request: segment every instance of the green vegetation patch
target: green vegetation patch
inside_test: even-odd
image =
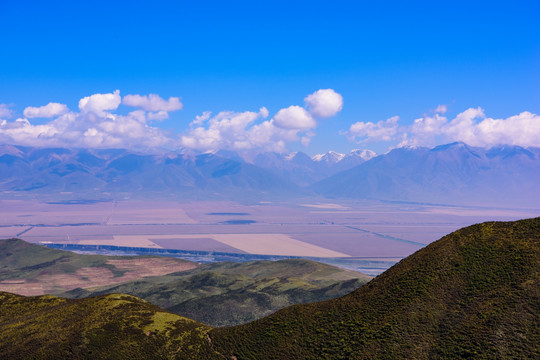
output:
[[[134,296],[115,294],[72,300],[52,296],[24,297],[0,292],[0,355],[10,359],[47,359],[52,358],[79,359],[390,359],[540,359],[540,218],[513,222],[494,222],[479,224],[459,230],[415,253],[365,285],[341,298],[287,307],[271,315],[244,325],[212,329],[198,322],[170,313]],[[177,274],[154,279],[153,285],[166,293],[171,289],[162,282],[165,277],[184,284],[185,293],[207,292],[215,311],[240,311],[244,305],[250,311],[258,311],[260,304],[284,301],[286,290],[271,298],[265,293],[238,288],[224,299],[216,289],[216,285],[238,286],[237,282],[254,277],[253,289],[266,289],[284,290],[280,286],[290,281],[308,282],[312,275],[303,275],[301,271],[287,278],[272,277],[275,271],[260,263],[249,263],[250,276],[238,277],[232,276],[243,267],[236,264],[224,264],[220,272],[215,265],[194,271],[185,279],[176,279]],[[149,290],[149,294],[160,295],[146,282],[130,284]],[[315,264],[307,263],[306,267],[327,272]],[[196,300],[189,300],[190,309],[197,310]],[[280,264],[276,267],[294,268],[294,263]]]
[[[38,358],[49,359],[130,359],[215,358],[206,335],[209,327],[188,319],[166,312],[147,302],[128,295],[117,294],[78,300],[69,300],[50,296],[26,297],[0,292],[0,352],[3,358],[10,359]]]
[[[284,307],[294,304],[319,301],[342,296],[360,287],[371,278],[367,275],[308,260],[293,259],[277,261],[258,261],[243,263],[226,262],[201,265],[197,269],[158,277],[151,277],[118,285],[85,290],[77,289],[57,295],[75,298],[80,298],[114,292],[132,294],[173,312],[213,326],[229,326],[245,323],[268,315]]]
[[[239,327],[216,329],[210,332],[213,342],[223,353],[243,359],[379,359],[409,358],[422,359],[449,359],[464,358],[487,359],[520,358],[540,358],[540,229],[540,218],[512,222],[490,222],[467,227],[447,236],[412,255],[356,291],[341,298],[323,302],[289,307],[263,319]]]

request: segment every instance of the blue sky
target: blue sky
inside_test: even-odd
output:
[[[207,110],[214,116],[226,110],[236,113],[214,119],[217,124],[225,118],[232,119],[247,111],[260,114],[259,109],[264,106],[270,115],[255,117],[245,128],[271,120],[279,111],[294,105],[308,109],[307,115],[315,118],[316,126],[265,138],[272,143],[282,139],[287,150],[300,150],[313,154],[331,149],[343,152],[356,148],[368,148],[380,152],[398,144],[429,145],[452,140],[462,140],[489,147],[497,142],[540,147],[538,128],[540,105],[540,5],[539,1],[487,2],[417,2],[329,1],[189,2],[185,1],[49,2],[0,0],[0,104],[5,104],[4,118],[8,123],[22,117],[26,106],[40,107],[52,102],[64,104],[73,111],[79,111],[79,100],[96,93],[112,93],[119,88],[121,96],[132,94],[159,94],[162,98],[179,97],[183,106],[181,110],[169,111],[167,120],[146,122],[146,126],[165,131],[176,140],[198,126],[189,123]],[[304,98],[320,89],[332,89],[343,97],[343,107],[334,116],[318,118],[305,105]],[[1,139],[28,144],[38,129],[32,129],[23,140],[10,133]],[[34,126],[47,124],[55,119],[34,117],[27,120]],[[115,112],[123,116],[134,109],[120,105]],[[510,134],[511,140],[502,135],[515,127],[521,127]],[[212,146],[234,146],[215,142]],[[463,123],[473,121],[465,131]],[[76,115],[71,121],[84,122]],[[415,119],[421,119],[413,130]],[[473,127],[484,121],[484,127]],[[399,120],[386,120],[399,115]]]

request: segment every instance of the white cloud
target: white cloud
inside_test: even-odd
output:
[[[304,147],[308,147],[311,141],[311,138],[307,136],[303,136],[301,139],[301,143]]]
[[[168,112],[164,111],[159,111],[157,112],[149,112],[147,115],[147,119],[152,121],[153,120],[161,121],[169,118],[169,116]]]
[[[242,151],[250,150],[284,152],[288,143],[300,140],[299,134],[305,130],[296,128],[288,129],[276,126],[275,118],[259,122],[269,115],[268,110],[264,106],[257,112],[233,112],[229,111],[221,112],[212,117],[210,112],[205,112],[192,122],[188,131],[180,136],[180,144],[185,147],[205,151],[210,150],[214,151],[219,149]],[[303,137],[312,137],[311,132]],[[306,140],[302,140],[305,145]]]
[[[167,100],[163,99],[159,95],[155,94],[143,95],[133,94],[135,95],[127,95],[123,97],[122,102],[125,105],[133,107],[138,107],[148,111],[157,112],[170,112],[180,110],[183,108],[183,105],[178,97],[171,97]]]
[[[445,114],[446,113],[448,109],[447,110],[447,105],[441,104],[442,105],[438,105],[434,112],[437,113],[441,114]]]
[[[82,98],[79,102],[79,108],[82,113],[93,113],[99,116],[105,116],[108,110],[116,110],[121,103],[121,99],[119,90],[117,90],[113,93],[101,94],[96,94],[86,97]]]
[[[192,121],[191,125],[200,125],[202,124],[211,117],[211,112],[209,111],[205,111],[200,115],[198,115],[194,118],[196,119]]]
[[[0,122],[0,142],[31,146],[87,147],[108,148],[128,148],[141,150],[158,147],[174,145],[174,141],[162,130],[148,125],[148,120],[164,117],[165,114],[159,112],[147,114],[144,110],[137,110],[125,115],[121,115],[109,112],[116,109],[120,103],[119,91],[108,94],[97,94],[81,99],[80,104],[81,112],[69,112],[57,115],[45,124],[34,125],[27,118],[20,118],[14,121],[6,121]],[[63,106],[48,106],[43,107],[26,109],[25,113],[29,117],[51,115],[56,112],[65,112]]]
[[[443,127],[447,122],[447,118],[436,112],[433,116],[426,116],[414,120],[413,124],[407,129],[409,133],[405,133],[403,142],[399,145],[416,145],[414,146],[422,145],[429,146],[436,145],[437,136],[440,135]],[[410,132],[411,136],[408,136]]]
[[[540,147],[540,116],[529,112],[525,112],[503,119],[496,119],[487,117],[483,108],[470,108],[460,113],[451,120],[437,112],[432,116],[425,116],[415,120],[411,126],[401,128],[401,134],[396,139],[402,138],[404,140],[397,146],[414,145],[431,146],[442,143],[461,141],[473,146],[486,147],[501,145],[515,145],[527,147]]]
[[[469,109],[459,115],[443,128],[443,134],[448,140],[455,141],[462,141],[468,144],[475,146],[489,147],[502,144],[513,145],[536,147],[540,147],[540,116],[529,112],[525,112],[503,119],[499,119],[487,118],[481,108]]]
[[[314,133],[309,130],[316,128],[317,124],[314,118],[304,107],[292,106],[282,109],[272,118],[268,119],[270,114],[267,108],[262,107],[256,112],[248,111],[242,112],[222,111],[213,116],[210,112],[205,112],[194,119],[185,132],[177,136],[173,136],[157,127],[149,125],[151,121],[168,119],[169,112],[182,108],[179,98],[170,97],[167,101],[154,93],[146,96],[136,95],[128,95],[121,99],[120,90],[111,93],[95,94],[79,99],[79,112],[71,111],[63,104],[53,103],[40,107],[27,107],[24,112],[25,117],[14,121],[0,120],[0,142],[31,146],[88,147],[103,148],[128,148],[142,150],[157,147],[175,147],[182,146],[200,150],[218,150],[223,149],[285,152],[288,144],[292,142],[300,142],[307,147]],[[140,108],[125,115],[115,112],[122,102],[126,105]],[[29,120],[36,117],[51,117],[46,123],[34,124]],[[0,106],[3,116],[11,114],[8,105]]]
[[[258,113],[252,112],[221,112],[212,117],[210,112],[205,112],[195,118],[190,125],[190,130],[180,136],[180,142],[182,146],[202,150],[213,150],[224,149],[242,151],[248,150],[286,152],[288,143],[299,142],[305,146],[309,146],[311,139],[315,134],[312,130],[318,126],[314,116],[327,117],[334,115],[342,109],[342,96],[331,89],[321,89],[304,98],[309,111],[304,107],[294,105],[280,109],[270,120],[264,120],[270,115],[268,109],[264,107],[260,108]]]
[[[0,104],[0,118],[11,118],[13,114],[13,112],[10,108],[10,105],[6,104]]]
[[[263,106],[259,110],[259,112],[263,118],[267,118],[269,116],[269,112],[267,108]]]
[[[239,113],[230,111],[225,111],[218,114],[212,118],[210,112],[206,112],[196,118],[191,124],[191,129],[185,134],[181,136],[180,141],[183,146],[195,149],[202,150],[237,149],[242,149],[250,147],[249,137],[246,128],[256,120],[262,117],[261,113],[252,112],[248,111]]]
[[[321,89],[309,95],[304,99],[307,106],[308,110],[313,116],[318,117],[325,118],[330,117],[335,115],[342,110],[343,104],[343,97],[332,89]]]
[[[276,127],[277,126],[284,129],[312,129],[316,127],[317,123],[307,111],[303,108],[299,106],[294,105],[287,108],[279,110],[277,114],[274,117]]]
[[[29,106],[24,109],[23,113],[26,118],[49,118],[64,114],[69,111],[68,107],[64,104],[51,102],[46,105],[39,107],[33,107]]]
[[[378,121],[377,123],[371,122],[357,122],[351,125],[348,131],[344,133],[351,141],[367,142],[380,141],[389,141],[393,140],[398,131],[398,124],[399,116],[394,116],[384,121]]]

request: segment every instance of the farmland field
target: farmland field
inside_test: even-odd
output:
[[[37,200],[0,200],[0,237],[17,237],[36,243],[95,245],[108,245],[126,247],[224,252],[229,253],[351,259],[398,261],[443,236],[461,227],[488,220],[511,220],[536,216],[538,209],[462,207],[440,205],[367,201],[330,201],[326,199],[299,201],[244,204],[230,201],[204,201],[166,202],[131,200],[42,202]]]

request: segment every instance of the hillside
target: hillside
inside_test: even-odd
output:
[[[163,275],[197,268],[197,264],[189,261],[171,258],[143,256],[127,257],[116,257],[96,255],[81,255],[66,251],[50,249],[46,247],[29,243],[19,239],[0,240],[0,291],[7,291],[24,295],[41,295],[70,290],[79,287],[92,287],[116,284],[152,276]]]
[[[357,289],[369,280],[369,276],[354,271],[346,270],[308,260],[294,259],[275,261],[259,261],[244,263],[222,263],[204,264],[194,270],[157,277],[147,278],[118,285],[95,288],[89,290],[77,289],[57,295],[66,297],[79,298],[110,293],[125,293],[139,297],[170,311],[213,326],[235,325],[248,322],[270,314],[284,307],[294,304],[318,301],[339,297]]]
[[[467,227],[444,237],[405,259],[355,292],[338,299],[312,304],[292,306],[263,319],[239,327],[215,329],[210,334],[214,344],[225,354],[235,355],[239,359],[369,359],[486,358],[491,359],[514,358],[540,358],[540,218],[512,222],[490,222]]]
[[[0,296],[0,352],[10,358],[105,358],[264,359],[453,359],[459,358],[500,359],[513,358],[517,359],[540,358],[540,218],[512,222],[488,222],[464,228],[446,236],[405,259],[361,288],[341,298],[322,302],[291,306],[267,317],[245,325],[213,329],[192,321],[167,313],[148,303],[126,295],[111,295],[79,300],[66,300],[49,296],[28,298],[6,294]]]
[[[166,312],[147,302],[129,295],[115,294],[79,300],[68,300],[51,296],[24,297],[7,293],[0,293],[0,353],[4,359],[165,359],[175,358],[184,359],[208,359],[219,358],[209,348],[209,342],[206,334],[210,328],[204,325],[177,315]]]
[[[71,298],[81,298],[112,293],[124,293],[139,297],[168,310],[210,325],[219,326],[240,324],[260,318],[292,304],[311,302],[342,296],[358,288],[371,278],[367,275],[308,260],[259,261],[244,263],[214,263],[201,265],[180,259],[161,257],[114,257],[95,255],[82,255],[28,243],[19,239],[0,240],[0,290],[25,295],[36,295],[51,294]]]

